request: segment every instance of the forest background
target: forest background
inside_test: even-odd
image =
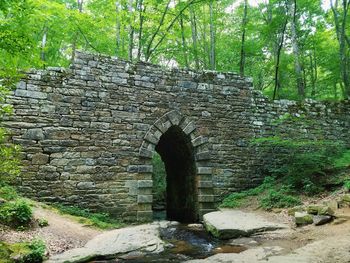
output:
[[[232,71],[253,78],[255,88],[262,91],[268,96],[274,99],[302,99],[306,98],[339,100],[350,96],[350,17],[349,12],[350,0],[220,0],[55,0],[0,0],[0,85],[3,92],[20,77],[19,73],[29,68],[44,68],[48,66],[68,66],[74,58],[76,50],[105,54],[132,61],[146,61],[168,67],[175,67],[202,70]]]

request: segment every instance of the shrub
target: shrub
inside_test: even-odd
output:
[[[269,177],[266,177],[261,185],[255,188],[236,193],[233,193],[228,196],[223,200],[221,205],[219,207],[232,208],[238,207],[242,204],[242,200],[250,196],[256,196],[263,193],[265,191],[270,188],[274,187],[275,183],[275,178],[273,177],[267,176]]]
[[[321,191],[322,180],[325,180],[324,176],[327,169],[333,168],[336,160],[343,154],[345,150],[341,142],[320,141],[308,140],[296,140],[282,139],[278,137],[271,137],[255,140],[254,144],[259,146],[264,157],[269,156],[269,160],[266,164],[265,170],[267,170],[269,174],[283,180],[286,185],[290,185],[292,188],[308,194],[313,194]]]
[[[350,180],[346,180],[344,183],[344,187],[346,191],[350,191]]]
[[[24,227],[28,226],[32,219],[32,210],[28,203],[22,199],[17,199],[17,200],[5,203],[5,204],[0,207],[0,218],[2,222],[11,226],[16,227]]]
[[[19,174],[20,170],[19,165],[19,146],[14,145],[7,142],[8,138],[6,130],[4,128],[0,128],[0,186],[4,185],[4,183],[13,183],[15,179]]]
[[[39,227],[44,227],[49,225],[48,220],[44,218],[40,218],[38,221],[38,222]]]
[[[153,173],[152,177],[153,181],[153,195],[154,201],[155,203],[160,202],[164,202],[166,198],[166,173],[164,163],[163,163],[159,154],[155,153],[152,160],[153,168]]]
[[[0,187],[0,198],[2,198],[9,201],[18,198],[18,195],[16,191],[13,187],[9,186],[5,186],[7,185]]]
[[[16,260],[16,262],[23,263],[39,263],[43,261],[45,253],[46,248],[45,243],[41,240],[36,239],[31,242],[23,242],[19,243],[9,244],[2,242],[0,242],[0,262],[9,263],[14,262],[14,257]]]
[[[281,190],[270,189],[267,194],[267,195],[261,198],[260,202],[261,206],[265,209],[280,208],[294,207],[292,206],[300,205],[301,203],[300,199],[297,198],[287,194],[288,191],[282,188]]]

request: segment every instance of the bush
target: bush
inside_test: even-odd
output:
[[[17,199],[17,200],[5,203],[0,208],[0,217],[1,221],[10,226],[17,227],[25,227],[29,225],[29,224],[32,220],[32,210],[28,203],[22,199]]]
[[[8,137],[5,129],[4,128],[0,128],[0,186],[4,185],[4,183],[13,183],[16,177],[19,175],[20,171],[19,164],[20,164],[19,159],[19,146],[14,145],[7,143]]]
[[[264,209],[281,208],[293,207],[302,203],[300,199],[297,198],[287,194],[288,191],[282,188],[281,190],[270,189],[267,194],[267,195],[262,198],[261,197],[260,203],[261,205]]]
[[[152,177],[153,181],[153,195],[154,201],[155,203],[160,202],[165,202],[166,196],[166,173],[164,164],[161,159],[160,155],[157,153],[155,153],[152,160],[153,168],[153,173]]]
[[[38,221],[39,228],[40,227],[45,227],[49,225],[48,220],[44,218],[40,218]]]
[[[45,253],[46,248],[45,243],[41,240],[34,240],[31,242],[23,242],[19,243],[9,244],[2,242],[0,242],[0,262],[9,263],[14,262],[14,257],[16,260],[16,262],[23,263],[39,263],[43,261]]]
[[[244,199],[251,196],[256,196],[260,194],[261,194],[268,189],[273,187],[275,184],[275,178],[269,176],[265,178],[263,183],[259,186],[255,188],[240,192],[231,194],[225,198],[220,206],[220,207],[229,208],[234,208],[239,207],[242,203],[243,199]]]
[[[4,186],[0,187],[0,198],[2,198],[9,201],[18,198],[18,195],[16,191],[13,187],[9,186]]]
[[[323,190],[321,186],[323,181],[325,180],[325,171],[333,168],[336,161],[345,151],[345,150],[341,142],[320,141],[306,140],[296,140],[282,139],[278,137],[269,137],[271,138],[266,138],[255,140],[254,144],[259,146],[264,156],[269,156],[269,160],[266,164],[265,170],[271,175],[283,180],[285,185],[289,185],[294,189],[307,194],[314,194]]]

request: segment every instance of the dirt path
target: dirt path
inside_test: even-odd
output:
[[[86,242],[102,232],[102,231],[85,226],[75,221],[67,215],[61,215],[53,211],[40,207],[38,204],[34,209],[34,217],[37,219],[43,218],[50,222],[48,226],[42,228],[38,227],[27,231],[17,232],[19,231],[14,231],[8,228],[2,229],[0,227],[0,240],[13,243],[14,242],[18,242],[29,241],[36,238],[39,238],[45,241],[48,251],[50,255],[56,254],[72,248],[81,247],[86,244]]]

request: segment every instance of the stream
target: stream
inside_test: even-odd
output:
[[[140,252],[134,252],[124,255],[112,260],[94,261],[92,262],[104,263],[121,262],[129,263],[170,262],[174,263],[194,259],[203,259],[218,253],[239,253],[247,249],[246,247],[237,245],[231,245],[227,244],[227,241],[218,240],[207,233],[200,224],[190,227],[188,225],[178,224],[161,230],[160,235],[163,240],[167,242],[165,251],[159,254],[153,254],[151,253],[147,254]]]

